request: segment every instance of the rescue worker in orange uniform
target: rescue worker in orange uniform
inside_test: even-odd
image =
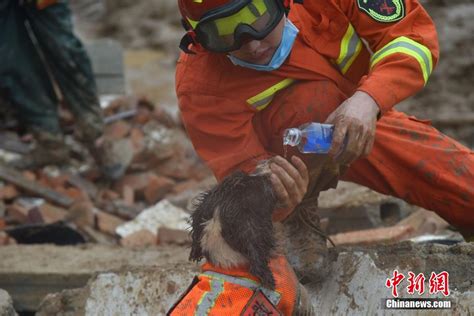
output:
[[[340,168],[340,179],[360,184],[382,193],[398,197],[410,203],[436,212],[466,235],[474,235],[474,156],[472,151],[433,128],[429,122],[396,111],[393,106],[424,88],[437,62],[439,54],[436,30],[431,19],[417,0],[338,0],[316,1],[258,0],[178,0],[187,32],[180,45],[184,51],[179,60],[176,72],[176,89],[183,121],[196,150],[212,169],[219,180],[237,169],[252,173],[261,161],[272,158],[271,169],[274,189],[283,207],[276,220],[283,220],[309,195],[308,186],[313,181],[311,160],[318,155],[293,152],[290,160],[283,159],[282,135],[285,129],[311,122],[325,122],[335,125],[334,135],[327,164],[336,163]]]

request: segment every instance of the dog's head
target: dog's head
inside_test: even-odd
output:
[[[275,249],[276,243],[272,221],[272,214],[275,208],[277,200],[272,188],[271,182],[268,175],[248,175],[242,172],[236,172],[225,179],[217,186],[201,195],[195,204],[195,209],[191,217],[191,226],[192,246],[189,260],[199,261],[204,257],[212,264],[225,268],[229,268],[243,264],[249,264],[251,273],[259,278],[264,286],[274,288],[274,278],[268,266],[271,257]]]

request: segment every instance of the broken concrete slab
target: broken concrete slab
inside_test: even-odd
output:
[[[400,310],[388,310],[384,308],[383,300],[391,297],[391,289],[386,287],[386,280],[392,276],[395,269],[407,276],[409,271],[416,273],[424,273],[428,280],[430,272],[446,271],[450,273],[449,286],[451,293],[448,298],[452,303],[452,308],[445,310],[433,310],[431,315],[468,315],[474,312],[474,244],[461,244],[451,247],[433,244],[427,245],[417,245],[407,242],[394,245],[365,248],[339,248],[331,251],[334,261],[327,279],[320,283],[307,286],[315,308],[320,315],[389,315],[398,314]],[[75,301],[75,306],[81,305],[83,315],[122,315],[129,314],[152,315],[164,315],[172,304],[189,285],[197,271],[196,265],[183,262],[179,264],[150,268],[124,268],[111,272],[96,274],[82,291],[80,302]],[[48,296],[42,304],[39,315],[47,315],[43,306],[56,306],[59,299],[72,296],[68,290],[58,295]],[[405,282],[399,286],[400,297],[409,298],[416,297],[407,294]],[[428,315],[426,310],[412,310],[411,315]],[[68,306],[61,309],[47,309],[50,314],[62,313]],[[432,295],[427,292],[420,297],[429,298],[439,298],[440,294]]]
[[[0,289],[0,315],[5,316],[17,316],[17,314],[14,309],[13,307],[13,303],[12,299],[8,293],[4,290]]]
[[[178,262],[187,262],[188,250],[183,247],[158,247],[150,249],[126,249],[122,247],[91,245],[86,245],[73,247],[67,246],[61,247],[50,245],[40,245],[4,246],[0,247],[0,287],[8,291],[12,296],[16,310],[21,311],[36,311],[41,301],[47,294],[59,292],[63,290],[84,287],[89,279],[97,272],[115,270],[125,266],[130,268],[172,264]]]

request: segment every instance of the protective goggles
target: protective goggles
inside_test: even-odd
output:
[[[233,51],[238,49],[246,42],[253,39],[260,40],[266,37],[277,25],[281,20],[285,13],[285,9],[281,0],[235,0],[228,5],[212,10],[207,13],[197,22],[188,20],[194,30],[195,40],[207,50],[219,53],[223,53]]]

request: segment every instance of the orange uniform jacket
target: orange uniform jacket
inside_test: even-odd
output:
[[[235,169],[252,171],[258,161],[273,155],[262,143],[255,131],[253,119],[259,111],[272,106],[271,101],[275,95],[298,80],[331,80],[347,98],[357,90],[365,91],[374,98],[384,114],[400,101],[412,95],[424,86],[438,59],[437,35],[431,18],[416,0],[330,0],[312,1],[306,0],[303,5],[293,4],[288,17],[300,31],[289,57],[278,71],[260,72],[233,65],[225,55],[206,52],[193,55],[182,54],[178,63],[176,75],[176,89],[183,120],[189,135],[198,153],[211,167],[219,180]],[[283,131],[274,131],[280,138]]]

